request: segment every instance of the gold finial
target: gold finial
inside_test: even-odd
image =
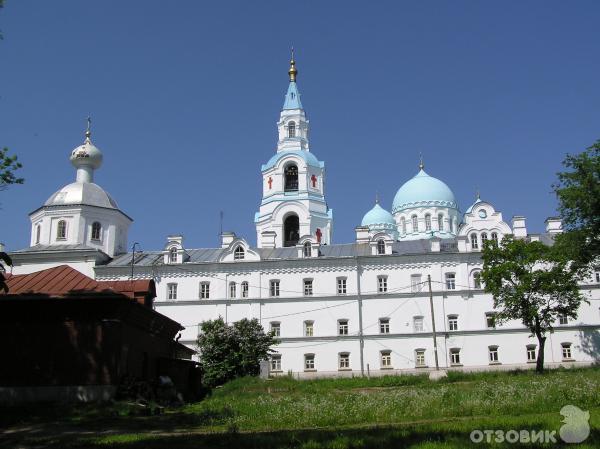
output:
[[[91,136],[91,118],[89,115],[87,118],[87,128],[85,134],[87,140],[89,140]]]
[[[295,82],[298,71],[295,66],[294,53],[294,49],[292,46],[291,51],[291,53],[290,68],[288,72],[290,78],[290,82]]]
[[[422,153],[420,153],[420,156],[419,169],[422,170],[424,169],[424,165]]]

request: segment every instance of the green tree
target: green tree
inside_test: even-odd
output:
[[[251,375],[256,376],[260,371],[260,361],[268,359],[269,355],[273,352],[270,348],[278,343],[271,332],[265,333],[257,319],[249,320],[245,318],[230,325],[226,324],[222,318],[201,322],[201,331],[197,341],[200,357],[199,361],[203,370],[203,383],[209,387],[217,386],[235,378]]]
[[[567,155],[563,163],[566,171],[558,173],[558,183],[553,186],[559,202],[559,212],[563,221],[565,232],[557,236],[556,243],[566,255],[576,263],[572,266],[577,269],[585,269],[590,267],[600,254],[600,140],[579,155]]]
[[[22,168],[22,164],[18,160],[17,155],[9,156],[7,147],[0,150],[0,191],[6,189],[9,185],[14,184],[22,184],[24,181],[24,179],[16,176],[14,172],[19,169]]]
[[[498,324],[511,320],[519,320],[536,336],[539,343],[536,366],[536,370],[541,373],[544,367],[544,350],[547,332],[553,332],[553,325],[560,315],[576,319],[579,306],[584,299],[580,292],[575,274],[569,267],[570,263],[557,248],[547,246],[537,241],[530,242],[507,235],[498,245],[492,241],[486,242],[482,256],[484,265],[481,275],[485,290],[494,296],[494,306],[498,311],[495,317]]]

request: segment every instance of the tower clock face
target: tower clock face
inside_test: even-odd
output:
[[[482,218],[482,219],[487,217],[487,213],[484,209],[480,209],[478,213],[479,217]]]

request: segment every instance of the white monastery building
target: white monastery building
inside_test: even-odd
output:
[[[99,280],[155,279],[157,289],[156,310],[186,326],[180,341],[194,349],[200,322],[220,317],[230,323],[243,318],[257,318],[266,330],[273,330],[280,340],[270,363],[272,373],[294,373],[297,377],[394,373],[435,369],[436,349],[439,368],[466,369],[512,368],[532,366],[537,356],[537,341],[519,321],[495,326],[492,296],[484,291],[478,276],[482,268],[481,249],[485,240],[500,240],[507,234],[552,245],[554,235],[562,231],[559,219],[547,218],[545,233],[537,235],[527,233],[525,216],[514,216],[509,224],[491,203],[478,198],[463,214],[450,187],[426,172],[422,160],[414,177],[399,187],[389,211],[376,202],[356,229],[356,241],[342,244],[333,243],[333,214],[325,199],[325,164],[311,152],[308,121],[297,85],[297,70],[292,57],[289,85],[278,123],[277,151],[262,167],[262,198],[255,216],[256,246],[231,232],[223,233],[219,248],[187,249],[182,235],[168,236],[162,250],[127,253],[127,232],[132,221],[104,189],[93,182],[93,173],[102,163],[102,152],[92,143],[89,125],[84,144],[71,151],[70,160],[77,170],[76,180],[52,194],[45,204],[31,213],[31,247],[12,253],[15,274],[29,273],[65,263]],[[561,318],[547,338],[545,359],[548,366],[588,364],[600,359],[600,272],[580,287],[590,302],[582,304],[577,320]]]

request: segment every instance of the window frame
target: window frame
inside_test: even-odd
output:
[[[472,232],[469,237],[471,245],[471,249],[474,250],[478,250],[479,248],[479,238],[477,234],[478,233]]]
[[[418,316],[413,316],[413,333],[421,333],[425,332],[424,320],[424,316],[420,315],[416,315]],[[417,323],[419,323],[419,326],[417,326]]]
[[[241,245],[237,245],[234,251],[234,260],[244,260],[245,258],[245,252],[246,252],[243,246]]]
[[[445,274],[445,286],[446,290],[456,290],[456,273],[452,272],[448,272],[446,273]]]
[[[378,293],[387,293],[388,291],[388,287],[387,282],[388,276],[386,275],[378,275],[377,277],[377,281]]]
[[[210,282],[208,281],[201,281],[199,285],[199,299],[210,299]]]
[[[309,354],[304,354],[304,371],[316,371],[316,358],[314,353],[307,353]]]
[[[174,282],[169,282],[171,283],[167,283],[167,300],[177,300],[178,288],[178,284]]]
[[[37,224],[35,228],[35,245],[40,244],[41,238],[41,225],[39,224]]]
[[[90,240],[94,241],[99,242],[102,240],[102,226],[100,222],[96,221],[95,220],[92,224],[91,229]]]
[[[418,368],[423,368],[427,367],[427,365],[425,355],[426,350],[423,348],[418,348],[414,350],[415,362],[415,367]]]
[[[66,220],[62,219],[57,222],[56,240],[66,240],[67,238],[67,224]]]
[[[278,279],[273,279],[269,280],[269,297],[280,297],[280,280]]]
[[[295,138],[296,136],[296,125],[295,121],[291,121],[289,122],[288,123],[287,129],[288,133],[288,138]]]
[[[496,312],[487,312],[485,313],[486,323],[486,328],[489,329],[496,329],[497,326],[496,321]]]
[[[378,239],[377,242],[377,255],[383,255],[386,253],[385,250],[385,240],[383,239]]]
[[[281,335],[281,322],[279,321],[273,321],[269,323],[269,332],[272,332],[274,337],[280,337]]]
[[[338,319],[337,322],[338,331],[337,335],[342,336],[346,335],[345,336],[349,335],[349,320],[347,319]]]
[[[390,318],[386,317],[381,317],[383,318],[379,318],[379,333],[382,334],[390,334]]]
[[[431,216],[428,212],[428,214],[425,214],[425,231],[429,232],[430,230],[431,232],[432,228]]]
[[[170,249],[169,247],[168,259],[169,263],[177,263],[178,259],[178,251],[177,247],[171,247]]]
[[[489,346],[488,347],[488,360],[489,364],[499,364],[499,355],[498,348],[500,348],[496,345],[491,345]]]
[[[447,316],[448,330],[451,331],[459,331],[458,320],[459,315],[457,314],[449,314]]]
[[[351,370],[350,365],[350,352],[341,352],[339,353],[338,354],[338,370],[341,371]]]
[[[305,242],[303,245],[303,257],[306,258],[312,257],[312,246],[311,242]]]
[[[336,289],[337,295],[346,295],[347,293],[347,278],[345,277],[337,277],[336,280]]]
[[[282,367],[281,363],[282,355],[280,354],[272,354],[271,356],[270,371],[273,372],[282,372]]]
[[[422,281],[422,274],[411,274],[411,291],[412,293],[416,293],[422,291],[422,286],[423,288]],[[417,282],[414,281],[417,280]]]
[[[229,298],[231,299],[235,299],[237,296],[237,287],[235,282],[231,281],[230,283],[229,281]]]
[[[526,346],[526,352],[527,362],[529,363],[536,362],[537,360],[537,345],[533,344],[529,344],[527,345]]]
[[[438,231],[443,232],[444,230],[444,215],[442,214],[438,214],[437,220],[438,226]]]
[[[449,349],[450,355],[450,365],[453,366],[462,366],[461,359],[461,348],[451,348]]]
[[[418,225],[418,216],[415,214],[414,213],[411,217],[411,223],[412,233],[417,233],[419,232]]]
[[[561,348],[562,360],[565,361],[573,361],[574,359],[572,355],[572,343],[570,342],[561,342]]]
[[[305,337],[313,337],[314,335],[314,321],[312,320],[305,320],[303,324],[304,324],[304,331],[303,333]]]
[[[249,284],[247,281],[243,281],[242,283],[241,281],[241,297],[244,298],[248,298],[249,296]]]
[[[558,319],[559,325],[568,325],[569,323],[568,316],[564,314],[560,314],[559,316],[558,314]]]
[[[306,278],[308,279],[303,279],[303,296],[307,297],[309,296],[313,296],[313,279],[311,278]]]
[[[393,369],[391,354],[392,352],[393,351],[385,349],[387,350],[381,350],[380,353],[380,365],[381,369]]]

